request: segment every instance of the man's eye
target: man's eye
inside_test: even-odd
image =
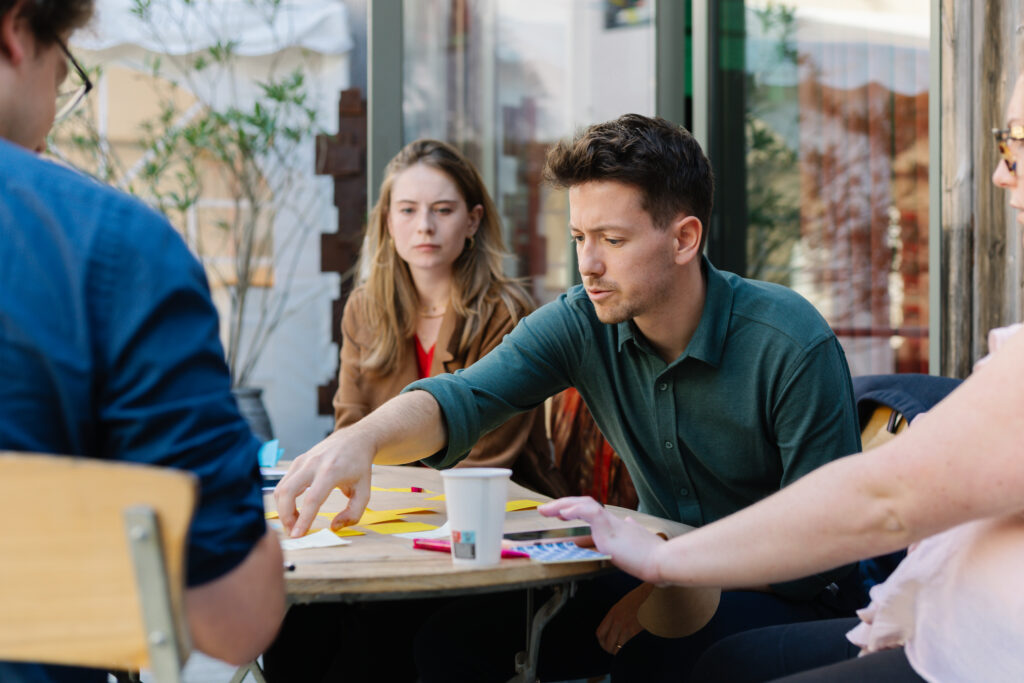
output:
[[[610,238],[606,238],[606,241],[609,245],[616,246],[622,243],[621,239]]]
[[[452,213],[452,209],[447,207],[442,207],[437,209],[437,212],[442,215],[448,215]]]
[[[576,243],[577,244],[581,244],[583,241],[583,236],[581,235],[571,235],[570,238],[570,242]]]

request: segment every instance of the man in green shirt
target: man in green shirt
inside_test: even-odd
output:
[[[545,173],[552,184],[569,189],[570,225],[583,283],[524,319],[496,350],[466,370],[413,383],[405,392],[354,426],[337,432],[298,459],[275,493],[282,521],[295,534],[303,534],[326,495],[337,485],[352,500],[334,520],[337,526],[357,520],[369,496],[370,462],[392,464],[422,459],[440,469],[456,464],[482,434],[567,387],[574,386],[584,398],[603,433],[628,466],[644,512],[695,525],[706,524],[757,501],[834,458],[859,450],[859,432],[849,372],[841,347],[825,321],[805,299],[781,286],[751,281],[715,269],[702,255],[711,208],[713,179],[706,157],[688,132],[661,119],[630,115],[594,126],[550,152]],[[587,598],[578,595],[546,631],[541,656],[542,677],[583,677],[612,669],[615,678],[684,678],[694,657],[713,641],[744,628],[836,615],[835,606],[856,607],[860,597],[848,568],[776,586],[727,592],[713,621],[695,636],[672,642],[642,632],[635,613],[652,588],[616,578],[589,586]],[[466,607],[457,607],[420,635],[421,680],[488,680],[511,676],[514,646],[490,628],[479,634]],[[305,505],[298,515],[294,499],[305,491]]]

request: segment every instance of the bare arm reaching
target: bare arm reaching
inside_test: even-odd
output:
[[[349,498],[348,506],[332,519],[332,529],[357,522],[369,499],[371,463],[394,465],[413,462],[439,451],[447,442],[445,424],[437,401],[426,391],[409,391],[390,400],[358,422],[335,432],[295,460],[286,475],[275,488],[274,495],[281,521],[292,537],[304,536],[331,490],[337,487]],[[301,512],[297,507],[298,498],[304,495]]]
[[[665,543],[633,523],[618,520],[590,499],[562,499],[542,507],[542,514],[585,519],[592,524],[597,547],[612,554],[618,565],[641,578],[655,582],[730,587],[786,580],[873,555],[889,552],[956,525],[976,519],[1019,513],[1024,507],[1024,373],[1024,334],[1018,334],[958,389],[900,437],[872,451],[840,459],[809,474],[778,493],[731,516]]]
[[[190,630],[196,648],[209,655],[234,664],[242,664],[254,659],[267,648],[276,634],[284,616],[285,608],[282,556],[276,533],[267,532],[242,562],[230,572],[210,582],[188,589],[185,596],[186,611]]]

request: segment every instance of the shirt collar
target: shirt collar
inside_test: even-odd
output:
[[[700,321],[686,349],[675,362],[687,357],[692,357],[716,367],[720,364],[727,336],[733,301],[733,288],[725,276],[712,265],[706,256],[702,256],[702,271],[706,278],[706,297]],[[617,324],[618,347],[620,351],[626,342],[631,340],[640,347],[649,348],[646,342],[638,332],[632,320]]]
[[[701,318],[698,327],[681,357],[691,356],[717,368],[720,364],[727,338],[733,304],[734,290],[730,281],[708,261],[706,257],[702,257],[702,264],[706,279],[706,296]]]

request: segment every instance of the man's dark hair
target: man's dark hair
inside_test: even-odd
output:
[[[90,19],[93,13],[95,0],[25,0],[19,11],[27,20],[35,38],[42,43],[51,43],[58,38],[84,26]],[[0,0],[0,18],[13,10],[18,0]]]
[[[572,142],[562,141],[548,153],[543,177],[555,186],[566,188],[592,181],[612,180],[635,186],[642,194],[642,205],[658,228],[665,228],[680,212],[697,217],[702,223],[701,249],[706,239],[713,199],[714,179],[710,164],[696,140],[686,129],[659,117],[651,118],[637,114],[626,114],[612,121],[593,125],[576,135]]]

